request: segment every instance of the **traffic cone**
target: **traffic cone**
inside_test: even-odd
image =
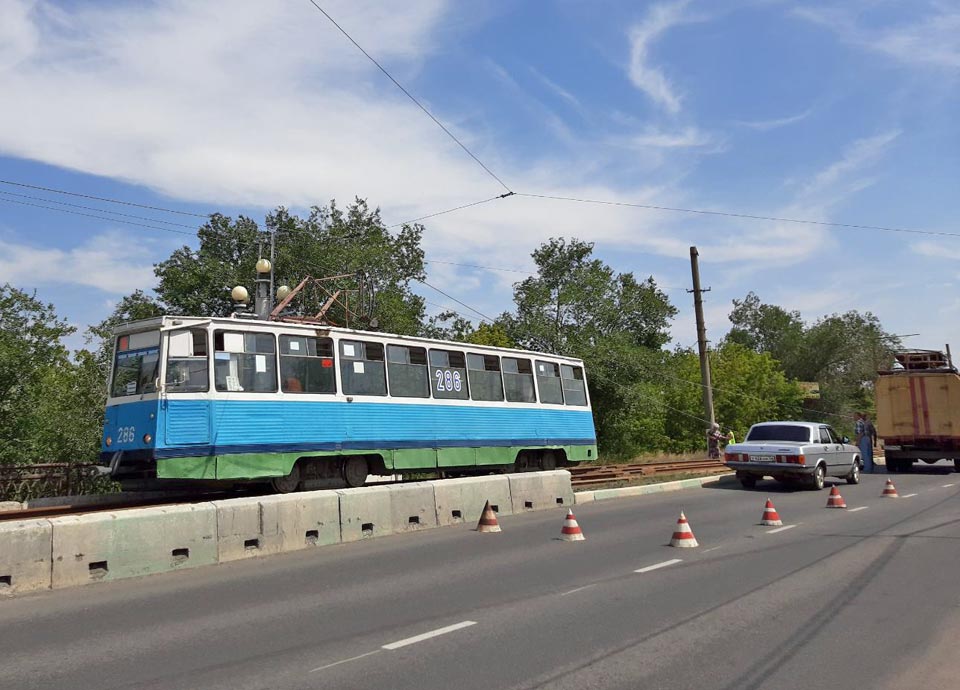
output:
[[[571,509],[569,509],[564,520],[561,532],[560,540],[567,541],[583,541],[585,538],[579,525]]]
[[[485,504],[483,511],[478,523],[476,530],[481,533],[497,533],[502,532],[497,520],[496,514],[493,510],[488,500]]]
[[[829,508],[840,508],[845,509],[847,506],[836,485],[833,485],[829,495],[826,507]]]
[[[899,498],[899,495],[891,479],[887,479],[885,486],[881,494],[881,497],[895,498]]]
[[[782,526],[783,523],[778,514],[771,499],[768,498],[766,502],[761,522],[760,524],[764,526]]]
[[[677,547],[697,547],[699,545],[688,523],[682,510],[670,542],[670,546]]]

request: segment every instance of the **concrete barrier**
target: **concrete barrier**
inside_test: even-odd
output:
[[[616,488],[581,491],[576,492],[575,499],[577,504],[591,503],[597,501],[648,495],[681,490],[691,488],[698,488],[706,484],[718,482],[735,475],[731,474],[723,474],[711,476],[643,485],[639,485]]]
[[[510,515],[513,511],[508,476],[493,476],[471,477],[434,481],[430,482],[434,488],[437,517],[440,526],[464,523],[472,524],[478,521],[486,501],[489,500],[495,511],[501,515]]]
[[[0,596],[19,594],[36,590],[49,589],[51,585],[52,528],[49,521],[44,519],[0,522]]]
[[[574,496],[571,483],[571,474],[564,469],[548,472],[522,473],[508,475],[513,510],[513,514],[559,507],[571,507],[574,503]]]
[[[11,501],[0,501],[0,512],[21,510],[25,506],[19,502]]]
[[[217,562],[217,510],[210,502],[186,505],[175,505],[52,518],[52,588],[60,588],[213,564]]]
[[[214,501],[212,503],[216,510],[217,544],[217,554],[219,562],[226,562],[276,553],[280,550],[280,532],[277,502],[266,502],[262,497],[246,497]]]
[[[264,515],[275,513],[278,523],[279,551],[290,551],[339,543],[341,539],[339,496],[331,491],[316,491],[284,495],[268,496],[260,499],[264,509]]]
[[[398,485],[365,487],[339,490],[340,512],[341,541],[348,542],[438,526],[433,485],[429,481]]]

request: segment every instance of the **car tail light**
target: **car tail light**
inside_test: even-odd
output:
[[[739,453],[725,453],[724,458],[726,462],[737,462],[739,459]]]

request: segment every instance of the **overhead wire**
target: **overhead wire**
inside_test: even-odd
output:
[[[10,196],[55,204],[59,206],[65,206],[114,215],[129,218],[163,224],[163,225],[195,229],[196,226],[148,217],[135,215],[88,206],[59,201],[48,198],[10,192],[0,190],[0,194],[4,197]]]
[[[44,191],[116,204],[169,213],[204,218],[209,218],[209,214],[202,214],[142,204],[105,197],[101,197],[54,188],[30,184],[9,180],[0,180],[0,184]]]
[[[0,202],[4,202],[45,209],[70,214],[130,225],[184,235],[196,236],[196,232],[188,232],[172,228],[146,224],[119,218],[114,218],[60,208],[6,198],[0,198]]]
[[[437,212],[428,214],[420,217],[387,226],[388,229],[407,225],[431,218],[451,213],[457,211],[513,196],[515,192],[509,192],[497,196],[469,203]]]
[[[478,315],[483,319],[492,324],[496,320],[447,293],[424,280],[420,280],[414,279],[418,282],[430,288],[444,296]]]
[[[508,193],[513,193],[510,187],[498,176],[493,172],[457,137],[414,96],[402,85],[371,55],[326,11],[314,0],[308,1],[320,12],[373,64],[408,98],[422,111],[487,173],[490,177],[497,181]]]

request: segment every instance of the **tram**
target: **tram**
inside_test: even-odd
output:
[[[225,487],[270,483],[276,492],[363,485],[370,475],[405,475],[431,473],[447,476],[547,469],[571,465],[596,457],[596,437],[583,361],[556,355],[329,326],[232,317],[212,318],[166,316],[127,324],[117,329],[101,449],[101,461],[125,490]]]

